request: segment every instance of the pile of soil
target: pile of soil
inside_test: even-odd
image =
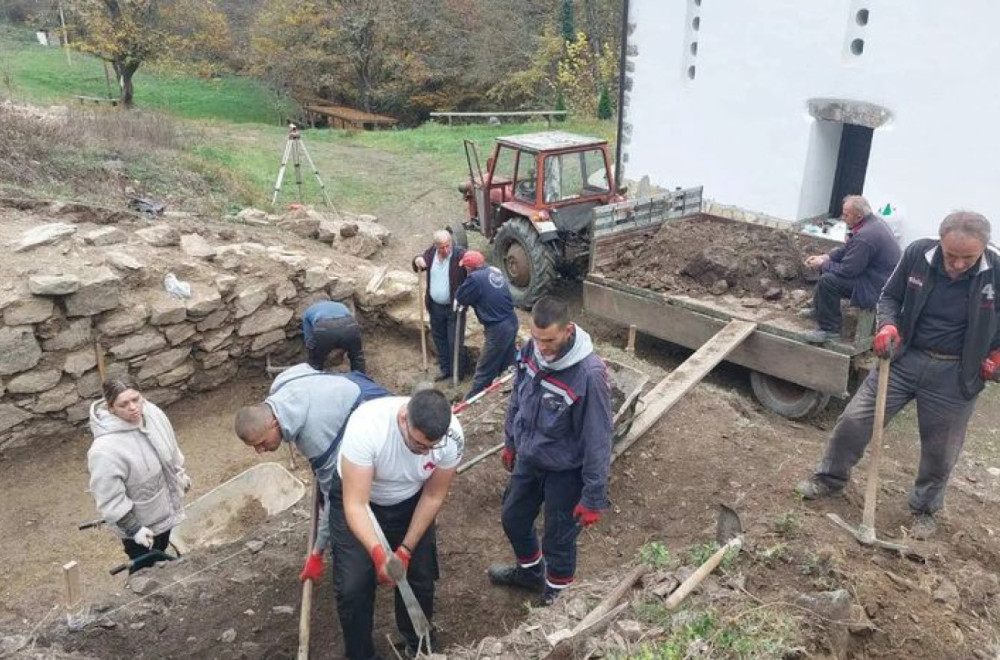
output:
[[[698,296],[731,294],[740,297],[752,296],[778,302],[782,306],[801,306],[811,297],[802,293],[813,287],[817,275],[801,264],[807,256],[826,253],[834,246],[831,242],[793,231],[702,215],[691,219],[664,223],[653,236],[638,236],[622,246],[616,263],[603,268],[603,274],[613,279],[635,286],[669,294]]]
[[[241,537],[258,527],[268,516],[267,510],[263,506],[259,499],[247,495],[233,517],[227,525],[226,530],[226,535],[236,538]]]

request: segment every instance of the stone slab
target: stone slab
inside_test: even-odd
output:
[[[41,359],[42,350],[37,341],[31,326],[0,327],[0,375],[8,375],[18,373],[33,368]]]

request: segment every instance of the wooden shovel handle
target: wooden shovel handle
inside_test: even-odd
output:
[[[727,552],[734,548],[738,550],[742,544],[742,538],[738,537],[731,540],[718,550],[674,591],[667,600],[665,604],[667,609],[674,609],[720,564]]]
[[[308,579],[303,582],[302,589],[299,629],[299,643],[297,653],[297,660],[308,660],[310,642],[313,581]],[[310,530],[308,542],[309,543],[308,552],[312,552],[316,540],[321,496],[318,481],[314,487]]]
[[[890,371],[890,361],[886,358],[880,358],[878,366],[878,380],[872,433],[870,443],[869,463],[867,477],[862,524],[863,528],[874,531],[877,496],[879,484],[879,477],[880,455],[882,449],[888,384]]]

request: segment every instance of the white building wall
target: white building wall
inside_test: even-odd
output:
[[[881,105],[893,114],[889,123],[875,130],[864,193],[877,207],[889,202],[904,212],[904,239],[933,233],[944,214],[956,208],[973,208],[1000,222],[1000,194],[994,190],[1000,173],[1000,49],[1000,3],[993,0],[957,0],[951,3],[887,0],[630,0],[631,85],[626,97],[625,121],[630,127],[624,147],[624,176],[635,181],[647,173],[653,182],[666,187],[704,185],[707,198],[791,220],[814,215],[824,186],[829,188],[838,145],[837,126],[824,126],[808,113],[807,102],[815,98],[838,98]],[[861,56],[849,52],[853,37],[865,40]],[[854,18],[860,9],[868,9],[868,24],[860,27]],[[697,55],[690,54],[690,41],[697,39]],[[692,15],[701,20],[697,32],[691,26]],[[696,70],[693,80],[686,73],[692,63]]]

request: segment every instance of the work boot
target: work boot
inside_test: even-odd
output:
[[[440,372],[435,379],[435,382],[439,382],[447,380],[451,378],[452,374],[448,373]]]
[[[547,607],[553,604],[560,594],[560,590],[554,589],[546,584],[541,596],[533,603],[537,607]]]
[[[815,475],[808,479],[800,482],[794,487],[794,492],[805,500],[812,500],[835,496],[839,496],[843,494],[843,487],[838,487],[832,486]]]
[[[936,520],[932,514],[922,513],[914,514],[912,522],[908,531],[909,537],[920,541],[927,540],[936,532],[937,526]]]
[[[801,309],[796,314],[798,318],[807,319],[815,319],[816,315],[815,309],[810,307],[810,308]]]
[[[820,329],[802,333],[803,338],[807,343],[814,344],[822,344],[831,341],[838,340],[840,337],[840,331],[831,331]]]
[[[499,565],[488,568],[488,577],[494,585],[515,587],[542,594],[545,588],[545,579],[540,565],[532,568],[524,568],[518,565]]]

